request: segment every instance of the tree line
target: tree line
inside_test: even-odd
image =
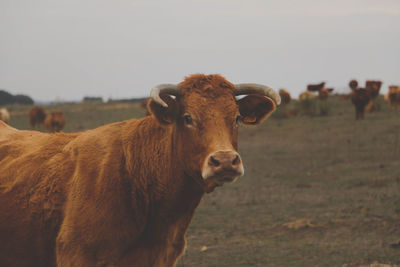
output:
[[[33,99],[27,95],[19,94],[14,95],[4,90],[0,90],[0,105],[20,104],[28,105],[34,103]]]

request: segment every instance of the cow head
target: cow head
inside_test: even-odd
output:
[[[358,82],[356,80],[352,80],[349,82],[349,86],[352,90],[356,90],[358,86]]]
[[[280,96],[271,89],[265,86],[254,84],[244,84],[234,85],[229,82],[219,75],[207,75],[197,74],[188,77],[178,85],[165,84],[153,88],[151,96],[153,100],[147,105],[150,111],[160,124],[166,127],[173,127],[173,136],[175,153],[179,159],[184,172],[198,180],[204,187],[207,192],[211,192],[216,186],[220,186],[227,182],[232,182],[244,173],[242,160],[238,152],[238,127],[240,123],[251,125],[257,125],[272,113],[280,102]],[[234,97],[238,95],[247,95],[238,100]]]

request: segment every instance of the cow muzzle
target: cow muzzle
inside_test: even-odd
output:
[[[217,151],[208,155],[203,165],[202,172],[202,176],[204,180],[211,180],[218,185],[221,185],[227,182],[232,182],[236,180],[240,176],[244,175],[244,170],[241,158],[237,152],[229,150],[223,151]]]

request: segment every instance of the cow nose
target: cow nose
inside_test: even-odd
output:
[[[209,156],[208,164],[216,171],[220,169],[226,169],[228,170],[237,168],[241,162],[241,160],[237,152],[231,152],[219,151]]]
[[[230,179],[232,180],[237,177],[243,174],[243,167],[242,162],[240,156],[237,152],[233,151],[218,151],[209,155],[207,160],[207,164],[203,173],[203,178],[205,179],[212,176],[222,177],[228,181]]]

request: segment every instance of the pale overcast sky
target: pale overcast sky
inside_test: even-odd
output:
[[[84,96],[101,96],[105,99],[147,96],[151,87],[160,83],[178,83],[187,75],[194,73],[220,73],[233,83],[246,82],[264,83],[276,89],[286,88],[296,96],[310,83],[327,82],[327,86],[345,90],[350,79],[355,78],[364,85],[365,79],[379,79],[384,81],[383,93],[389,84],[400,84],[400,0],[185,0],[0,0],[0,87],[12,93],[28,94],[36,100],[80,100]]]

